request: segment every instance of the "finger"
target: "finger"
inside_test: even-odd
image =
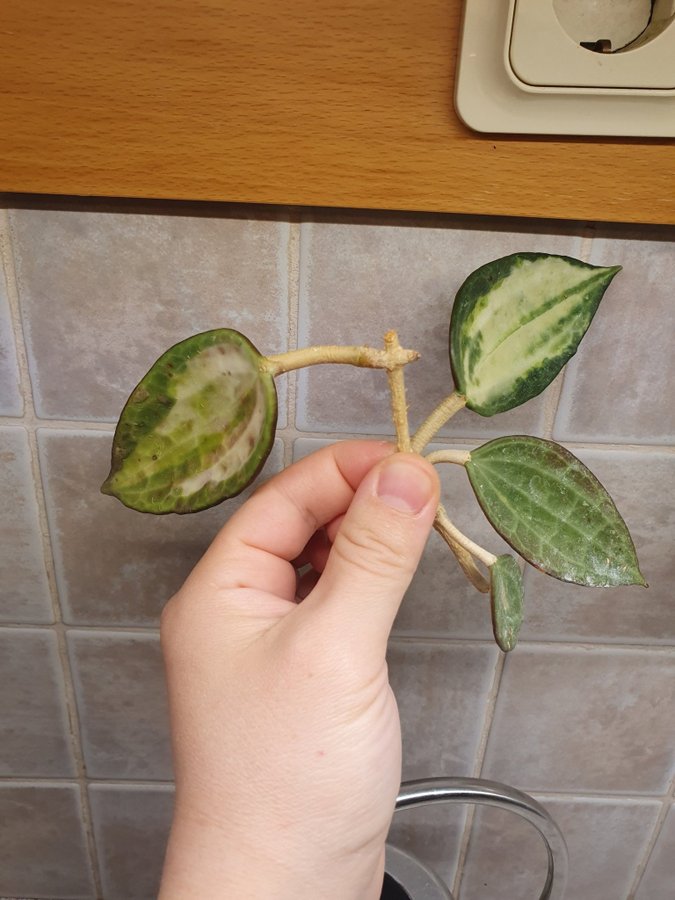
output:
[[[338,532],[344,518],[344,515],[340,515],[330,522],[326,526],[325,530],[329,541],[331,545],[334,541],[335,537]]]
[[[384,653],[389,632],[403,597],[418,564],[433,522],[439,494],[438,478],[433,467],[421,457],[411,454],[396,454],[377,465],[362,480],[336,535],[328,561],[316,588],[303,605],[303,614],[315,615],[331,633],[367,649],[376,647]]]
[[[382,442],[349,441],[328,446],[301,460],[274,477],[255,493],[232,517],[217,536],[189,578],[190,583],[207,584],[211,589],[252,588],[291,600],[295,598],[296,576],[291,561],[298,556],[316,531],[347,509],[360,482],[376,463],[394,452],[392,445]]]

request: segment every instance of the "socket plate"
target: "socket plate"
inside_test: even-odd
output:
[[[605,87],[589,88],[530,85],[520,80],[512,69],[509,58],[514,12],[517,0],[466,0],[458,59],[455,99],[457,113],[467,126],[479,132],[502,133],[652,137],[675,137],[675,93],[663,89],[649,90],[640,88],[622,89]]]
[[[552,0],[515,0],[512,19],[508,62],[515,78],[527,86],[595,89],[600,88],[617,88],[638,90],[671,90],[675,95],[675,24],[670,25],[646,43],[628,50],[612,53],[591,52],[574,41],[560,23]]]

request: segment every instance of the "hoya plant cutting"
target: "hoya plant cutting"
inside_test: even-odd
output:
[[[455,413],[466,407],[482,417],[508,411],[538,395],[550,384],[577,349],[608,286],[621,267],[597,267],[569,257],[539,253],[518,253],[491,262],[474,271],[460,287],[452,308],[449,333],[449,355],[454,387],[411,435],[405,393],[404,369],[419,357],[418,351],[401,347],[395,331],[386,332],[383,348],[364,346],[318,346],[266,357],[238,331],[222,327],[189,337],[164,352],[132,392],[120,416],[113,440],[111,471],[101,489],[135,510],[153,514],[198,512],[237,495],[257,478],[273,445],[277,418],[276,378],[288,371],[317,364],[341,364],[386,370],[398,449],[426,454],[431,463],[462,465],[485,517],[522,560],[557,579],[591,587],[644,584],[630,532],[607,491],[587,467],[567,449],[552,441],[525,435],[500,436],[471,451],[443,450],[427,452],[428,444]],[[515,647],[523,616],[523,564],[512,554],[495,555],[461,533],[440,504],[434,524],[474,588],[489,595],[494,636],[502,651]],[[440,375],[439,396],[450,379]]]

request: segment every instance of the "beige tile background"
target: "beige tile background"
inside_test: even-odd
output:
[[[161,873],[161,866],[170,826],[173,807],[173,790],[169,785],[154,787],[111,784],[92,784],[89,789],[96,842],[100,857],[103,890],[106,900],[146,900],[157,895]]]
[[[45,565],[38,506],[36,501],[28,432],[22,427],[0,426],[0,495],[2,499],[0,506],[0,545],[2,552],[0,563],[0,583],[2,587],[2,602],[0,606],[0,622],[49,623],[53,622],[53,612]]]
[[[157,627],[159,611],[239,500],[194,517],[144,517],[97,493],[107,469],[114,422],[131,388],[168,344],[217,325],[238,328],[266,353],[311,343],[378,343],[389,326],[424,355],[407,374],[412,421],[416,424],[451,386],[446,337],[453,295],[473,267],[515,250],[545,250],[623,266],[578,354],[547,392],[520,409],[488,420],[463,411],[440,435],[441,446],[469,448],[496,434],[521,431],[555,437],[570,446],[603,479],[629,523],[650,589],[583,590],[526,570],[526,619],[521,644],[506,661],[492,642],[487,603],[468,588],[441,541],[433,536],[395,624],[388,660],[403,724],[405,778],[468,774],[499,779],[535,794],[561,823],[571,850],[570,900],[670,900],[675,876],[674,838],[675,558],[675,378],[674,229],[408,215],[168,206],[86,205],[73,202],[60,208],[0,210],[0,490],[0,897],[69,900],[148,900],[155,896],[172,805],[171,762]],[[469,816],[462,806],[407,811],[395,819],[391,838],[439,869],[460,900],[536,896],[543,877],[541,850],[526,827],[492,810]],[[354,435],[391,435],[383,373],[317,367],[282,380],[280,428],[266,475],[331,440]],[[441,470],[444,502],[462,529],[497,553],[504,548],[476,505],[463,472],[449,465]]]
[[[56,636],[47,629],[0,628],[0,765],[0,776],[27,777],[73,777],[76,771],[71,746],[62,672],[58,655]]]
[[[569,900],[607,900],[630,895],[635,871],[646,852],[649,839],[656,823],[660,804],[656,801],[593,797],[573,799],[547,795],[534,795],[536,799],[548,809],[564,832],[568,846],[570,871],[566,895]],[[460,896],[465,900],[536,898],[542,890],[547,869],[545,847],[530,823],[497,809],[481,809],[477,815],[465,867]]]

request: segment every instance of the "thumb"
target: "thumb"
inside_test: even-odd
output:
[[[338,530],[323,573],[310,598],[304,601],[321,617],[329,618],[325,624],[333,633],[348,630],[351,642],[357,634],[371,645],[373,641],[385,645],[396,614],[418,564],[433,522],[439,498],[439,481],[433,466],[419,455],[396,453],[374,466],[362,480]]]

